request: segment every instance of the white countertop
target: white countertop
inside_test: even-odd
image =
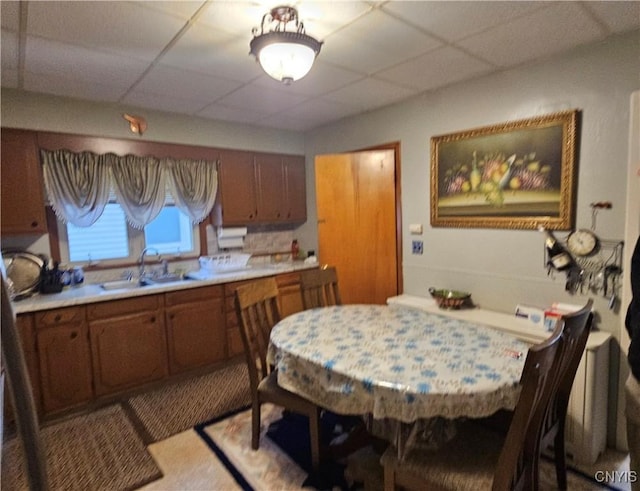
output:
[[[545,328],[534,325],[528,321],[510,314],[478,308],[472,308],[453,310],[440,309],[432,298],[421,297],[404,294],[388,298],[386,303],[406,306],[420,309],[461,320],[480,323],[505,331],[527,342],[537,343],[547,338],[550,334]],[[604,331],[592,330],[588,339],[586,349],[594,349],[603,345],[611,338],[611,334]]]
[[[88,284],[78,287],[72,287],[55,294],[42,294],[38,293],[25,299],[13,302],[13,309],[16,314],[20,314],[32,312],[112,300],[129,298],[214,285],[255,278],[264,277],[318,267],[318,263],[310,264],[296,261],[271,265],[263,265],[252,267],[246,270],[217,274],[207,279],[188,279],[165,283],[154,284],[135,288],[111,290],[105,290],[98,284]]]

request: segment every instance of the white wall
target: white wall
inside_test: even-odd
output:
[[[305,138],[308,167],[309,220],[298,235],[306,242],[317,243],[313,162],[315,155],[348,151],[399,140],[401,147],[401,170],[404,292],[428,297],[428,286],[446,287],[470,291],[475,302],[486,308],[512,313],[517,303],[545,306],[554,301],[583,304],[589,295],[570,295],[564,292],[564,276],[548,277],[544,263],[543,238],[539,232],[514,230],[431,228],[429,182],[430,140],[432,136],[571,109],[582,111],[576,215],[576,226],[586,228],[591,226],[591,202],[610,201],[613,207],[598,214],[596,231],[602,238],[621,240],[625,238],[625,228],[630,94],[640,87],[639,74],[640,32],[636,31],[562,56],[437,90],[398,104],[313,131]],[[611,445],[615,439],[618,374],[621,350],[617,340],[620,334],[620,313],[609,311],[605,298],[593,296],[599,316],[598,328],[611,332],[616,339],[612,346],[609,437]],[[424,256],[412,255],[409,224],[423,223]]]
[[[304,135],[297,132],[263,128],[255,126],[231,123],[112,104],[101,104],[39,94],[23,93],[10,89],[2,89],[1,112],[2,126],[9,127],[118,138],[124,138],[216,147],[282,153],[300,155],[304,153]],[[130,132],[128,123],[122,117],[123,113],[142,115],[147,121],[148,127],[142,138]]]

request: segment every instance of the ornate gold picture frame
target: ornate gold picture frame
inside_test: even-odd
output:
[[[438,227],[536,229],[541,226],[551,230],[568,230],[573,228],[575,215],[575,191],[577,172],[577,130],[579,110],[571,110],[542,116],[437,136],[431,137],[431,226]]]

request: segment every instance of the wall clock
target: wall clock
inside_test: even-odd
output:
[[[599,240],[595,233],[587,229],[578,229],[570,234],[567,239],[567,247],[572,254],[579,256],[589,256],[598,250],[599,246]]]

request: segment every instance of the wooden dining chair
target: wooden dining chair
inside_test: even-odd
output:
[[[468,420],[459,424],[456,436],[437,450],[416,449],[400,460],[394,447],[389,447],[380,459],[384,469],[384,491],[394,490],[398,486],[409,489],[467,490],[472,491],[487,489],[504,491],[516,489],[527,490],[536,489],[537,480],[534,474],[538,468],[540,431],[545,414],[556,388],[553,368],[561,343],[561,332],[557,328],[548,339],[530,348],[528,352],[520,382],[521,391],[507,436]]]
[[[541,443],[541,449],[544,450],[552,445],[558,486],[562,490],[567,489],[567,477],[565,439],[565,426],[570,395],[576,373],[586,346],[593,320],[593,300],[589,299],[586,305],[576,312],[561,316],[561,335],[563,340],[554,373],[556,374],[556,390],[543,423]]]
[[[315,269],[303,270],[300,274],[301,290],[304,309],[337,305],[341,305],[342,302],[339,290],[337,272],[335,267],[327,267],[323,269]]]
[[[293,412],[305,415],[309,418],[309,424],[312,466],[315,471],[319,468],[320,458],[320,408],[308,400],[280,387],[277,382],[277,371],[271,367],[267,361],[267,351],[270,332],[274,325],[281,320],[277,302],[278,290],[274,277],[255,281],[238,287],[235,293],[235,304],[243,341],[248,369],[252,402],[252,449],[257,450],[259,446],[261,404],[271,403],[285,408]]]

